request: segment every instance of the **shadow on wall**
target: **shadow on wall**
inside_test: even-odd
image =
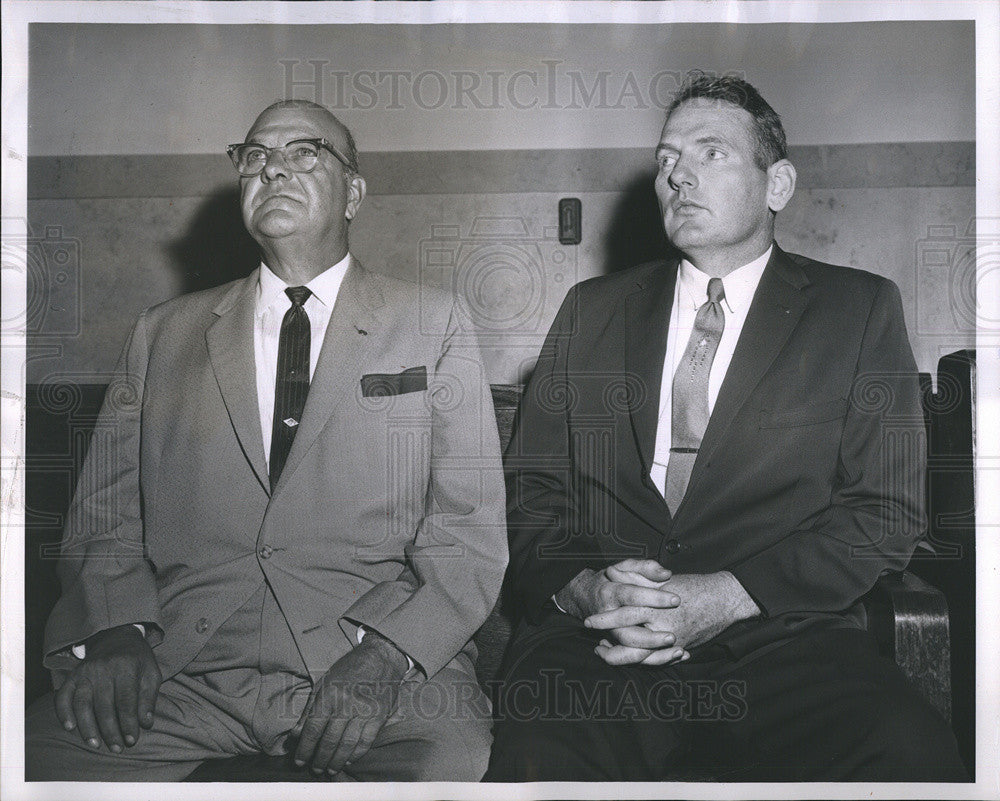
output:
[[[605,242],[603,273],[608,274],[651,260],[667,258],[675,253],[665,235],[654,187],[655,173],[644,171],[633,178],[623,192],[612,213],[611,222]]]
[[[245,229],[240,211],[239,190],[235,187],[224,187],[208,196],[195,214],[185,234],[169,245],[169,252],[180,275],[182,294],[214,287],[245,276],[258,264],[260,259],[258,246]]]

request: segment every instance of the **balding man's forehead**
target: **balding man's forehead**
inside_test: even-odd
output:
[[[339,146],[347,140],[346,128],[328,111],[321,108],[305,106],[280,106],[267,109],[257,118],[248,132],[246,141],[251,141],[252,137],[266,135],[271,133],[292,134],[300,133],[304,137],[326,138]]]

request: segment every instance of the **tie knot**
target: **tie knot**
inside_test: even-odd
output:
[[[709,282],[707,288],[708,300],[712,303],[718,303],[725,298],[725,293],[722,281],[719,277],[712,277]]]
[[[295,287],[289,287],[285,289],[285,293],[290,299],[294,306],[298,307],[302,307],[311,294],[311,290],[304,286],[297,286]]]

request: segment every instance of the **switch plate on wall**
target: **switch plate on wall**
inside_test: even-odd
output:
[[[562,245],[576,245],[580,243],[582,238],[582,232],[581,219],[582,205],[579,198],[564,198],[559,201],[558,207],[559,221],[559,240]]]

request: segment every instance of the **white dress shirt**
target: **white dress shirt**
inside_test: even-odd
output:
[[[265,264],[260,264],[254,315],[254,349],[258,403],[265,460],[269,464],[279,341],[282,319],[293,304],[284,291],[289,286]],[[305,284],[312,293],[303,305],[310,322],[310,381],[314,374],[331,315],[342,281],[350,263],[350,254]]]
[[[707,289],[710,277],[686,260],[682,260],[678,272],[670,318],[666,351],[662,373],[655,453],[649,476],[662,495],[665,490],[666,470],[671,445],[672,387],[674,373],[686,349],[694,325],[697,309],[707,301]],[[722,279],[725,297],[722,303],[725,316],[725,325],[709,375],[709,414],[711,414],[740,336],[752,300],[772,250],[769,246],[767,251],[755,260],[732,271]]]

